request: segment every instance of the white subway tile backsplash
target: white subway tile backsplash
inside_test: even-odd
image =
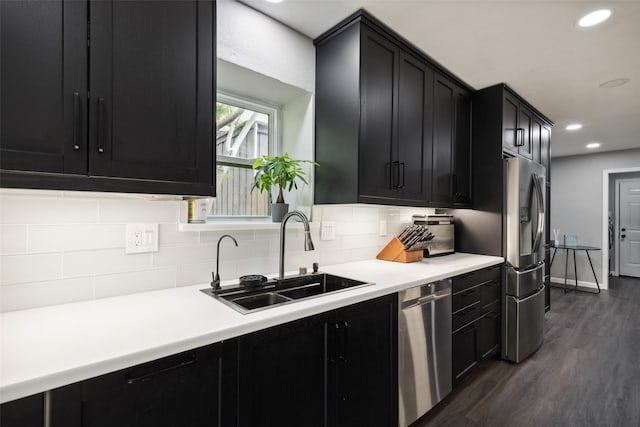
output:
[[[125,248],[125,224],[70,224],[68,225],[30,225],[28,235],[28,252],[49,252],[54,251],[108,248]]]
[[[7,255],[0,256],[0,283],[3,285],[51,280],[62,278],[62,253],[47,253],[45,254]]]
[[[175,287],[176,279],[176,272],[175,268],[163,268],[161,269],[149,270],[116,274],[102,275],[95,276],[95,292],[97,298],[101,298],[120,295],[164,289]]]
[[[63,273],[64,277],[70,277],[100,274],[106,274],[142,270],[152,268],[152,254],[148,253],[126,254],[123,248],[110,249],[83,251],[75,251],[65,252],[63,256]]]
[[[167,246],[178,246],[197,245],[199,242],[199,232],[195,231],[179,231],[178,227],[176,223],[168,223],[166,224],[159,224],[159,244],[160,248]]]
[[[88,300],[94,298],[94,294],[93,277],[81,277],[83,278],[64,279],[52,281],[38,282],[4,286],[0,287],[0,312],[25,309]]]
[[[152,264],[157,267],[170,266],[186,265],[205,261],[210,262],[215,261],[216,249],[216,245],[198,245],[196,246],[176,246],[164,247],[158,253],[153,253],[153,259]],[[236,248],[232,241],[225,241],[221,246],[221,253],[236,253]]]
[[[238,240],[238,248],[227,238],[221,244],[220,268],[222,280],[235,280],[245,274],[277,274],[281,230],[277,225],[273,228],[219,229],[215,231],[179,230],[179,223],[186,222],[187,202],[173,197],[155,199],[148,195],[124,195],[82,192],[12,191],[0,190],[0,311],[12,310],[196,284],[208,285],[215,267],[216,245],[221,235],[230,234]],[[287,224],[285,270],[297,271],[299,267],[311,268],[312,262],[319,262],[320,266],[373,258],[394,234],[398,233],[409,223],[412,213],[422,210],[415,208],[370,206],[364,205],[319,205],[312,208],[311,234],[317,250],[304,252],[304,231],[302,225],[292,220]],[[124,254],[126,223],[140,223],[159,223],[159,251],[154,253]],[[320,224],[323,220],[336,222],[335,239],[328,241],[320,240]],[[387,221],[387,236],[378,236],[380,219]]]
[[[100,223],[125,223],[129,222],[150,223],[177,223],[179,210],[178,205],[183,202],[175,201],[153,200],[121,199],[105,199],[99,201]]]
[[[98,223],[98,203],[94,200],[66,199],[59,197],[29,197],[14,195],[3,195],[0,195],[0,217],[3,224],[71,224],[94,223]]]
[[[0,254],[12,254],[26,252],[27,248],[27,225],[2,225],[0,228]]]

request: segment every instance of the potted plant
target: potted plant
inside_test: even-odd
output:
[[[257,188],[261,192],[269,192],[271,198],[270,190],[274,186],[278,185],[278,194],[276,203],[272,203],[272,222],[280,222],[288,210],[289,205],[284,202],[283,190],[291,191],[294,188],[298,189],[298,180],[307,185],[306,172],[302,169],[301,164],[306,163],[319,166],[316,162],[308,160],[295,160],[289,157],[288,152],[283,155],[274,157],[264,156],[256,159],[253,165],[253,169],[257,171],[254,178],[254,183],[252,190]]]

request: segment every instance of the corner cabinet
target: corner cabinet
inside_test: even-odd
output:
[[[354,425],[385,426],[397,425],[397,348],[397,295],[390,295],[253,333],[239,338],[238,395],[239,426],[350,426]]]
[[[235,341],[228,342],[215,344],[175,355],[56,389],[51,392],[50,426],[55,427],[87,427],[138,426],[171,427],[181,425],[197,427],[236,425],[235,398],[236,364]]]
[[[0,2],[0,17],[2,24],[2,55],[0,161],[2,187],[137,192],[195,195],[214,195],[213,106],[215,99],[215,1],[120,2],[116,1],[66,2],[53,0],[36,2]]]
[[[369,15],[360,11],[315,40],[316,50],[316,134],[315,159],[322,165],[315,173],[315,203],[365,203],[422,206],[454,206],[456,198],[466,205],[471,197],[458,197],[456,192],[468,194],[470,135],[470,105],[464,103],[471,98],[462,96],[468,90],[447,77],[421,54]],[[452,91],[450,100],[435,98],[438,87],[436,76],[447,79]],[[453,183],[456,170],[462,177],[458,187]],[[436,131],[447,133],[449,137],[433,139]],[[446,193],[444,197],[434,199],[434,191]],[[442,166],[442,159],[436,159],[436,154],[447,158]],[[434,176],[436,166],[440,168]]]

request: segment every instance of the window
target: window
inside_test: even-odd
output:
[[[216,197],[212,203],[211,215],[230,217],[265,217],[270,215],[270,199],[269,194],[251,191],[254,180],[252,165],[255,159],[264,155],[276,155],[278,112],[276,108],[224,94],[218,93],[216,107],[216,135],[215,150],[217,161],[216,176],[217,180]]]

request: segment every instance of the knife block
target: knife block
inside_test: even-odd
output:
[[[410,251],[406,251],[405,247],[399,239],[394,236],[392,240],[382,249],[376,257],[377,259],[405,263],[414,262],[422,260],[423,256],[423,250]]]

